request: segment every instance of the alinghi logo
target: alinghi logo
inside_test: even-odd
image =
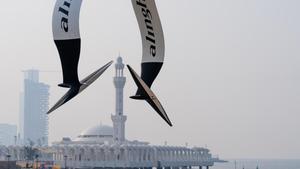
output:
[[[63,14],[65,15],[61,18],[61,28],[66,32],[68,32],[69,28],[68,24],[69,20],[68,18],[69,16],[69,10],[71,5],[71,1],[73,0],[66,0],[65,2],[64,0],[63,6],[59,7],[58,11],[62,13]]]
[[[141,7],[141,12],[145,19],[145,23],[147,30],[146,40],[150,42],[151,44],[149,50],[150,50],[150,54],[154,57],[156,57],[156,46],[155,35],[153,26],[152,21],[152,16],[151,12],[147,7],[145,0],[136,0],[136,4]]]

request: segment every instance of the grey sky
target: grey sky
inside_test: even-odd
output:
[[[127,81],[125,91],[125,114],[129,115],[126,131],[127,138],[144,140],[156,144],[163,144],[165,140],[172,145],[184,145],[187,141],[189,145],[208,146],[213,153],[228,158],[300,158],[300,103],[300,47],[300,1],[295,0],[157,0],[165,35],[166,45],[166,62],[153,87],[168,113],[175,127],[169,128],[145,102],[139,102],[127,99],[136,89],[126,69]],[[0,55],[2,59],[0,63],[0,76],[1,80],[0,97],[1,102],[0,123],[18,123],[19,101],[19,93],[22,88],[22,70],[32,68],[47,70],[61,70],[59,56],[52,40],[51,23],[54,0],[25,0],[6,1],[2,0],[0,7]],[[103,65],[111,59],[115,60],[120,51],[126,63],[130,63],[135,69],[139,70],[141,57],[141,42],[137,23],[129,0],[88,0],[83,3],[81,13],[81,21],[82,52],[79,68],[81,78]],[[110,68],[97,82],[83,93],[50,116],[50,141],[59,140],[64,136],[76,137],[84,128],[101,123],[111,125],[110,114],[114,112],[114,88],[112,84],[113,68]],[[51,85],[51,106],[66,91],[56,86],[62,80],[60,73],[41,73],[41,81]]]

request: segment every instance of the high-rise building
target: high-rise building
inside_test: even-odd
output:
[[[13,145],[17,144],[17,127],[16,125],[4,124],[0,124],[0,145],[10,146]]]
[[[29,70],[24,72],[24,90],[21,94],[20,113],[20,126],[19,130],[21,139],[25,145],[32,144],[37,145],[44,146],[48,145],[48,118],[46,114],[49,107],[49,86],[43,83],[39,82],[39,70]]]

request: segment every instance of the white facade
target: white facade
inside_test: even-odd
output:
[[[98,167],[111,168],[130,168],[173,167],[200,166],[212,166],[219,160],[212,158],[212,157],[208,149],[202,148],[192,148],[169,146],[153,146],[136,142],[128,142],[109,144],[78,144],[71,142],[63,142],[53,145],[52,148],[54,152],[54,159],[55,163],[63,167],[64,167],[66,162],[68,168],[94,168]]]
[[[111,118],[113,122],[114,134],[114,140],[117,141],[124,142],[125,140],[125,123],[127,119],[127,118],[123,113],[123,91],[125,84],[126,80],[126,76],[125,78],[123,73],[124,67],[124,65],[121,57],[118,57],[117,62],[115,65],[116,72],[115,74],[114,81],[114,85],[116,89],[116,99],[115,104],[116,109],[115,111],[115,115],[112,115]]]

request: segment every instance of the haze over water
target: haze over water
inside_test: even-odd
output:
[[[245,169],[256,169],[257,165],[259,168],[260,169],[299,169],[300,167],[300,160],[283,160],[278,159],[276,160],[268,159],[270,160],[260,159],[252,159],[250,160],[236,160],[236,169]],[[229,160],[229,162],[227,163],[218,163],[211,169],[235,169],[235,160]]]

